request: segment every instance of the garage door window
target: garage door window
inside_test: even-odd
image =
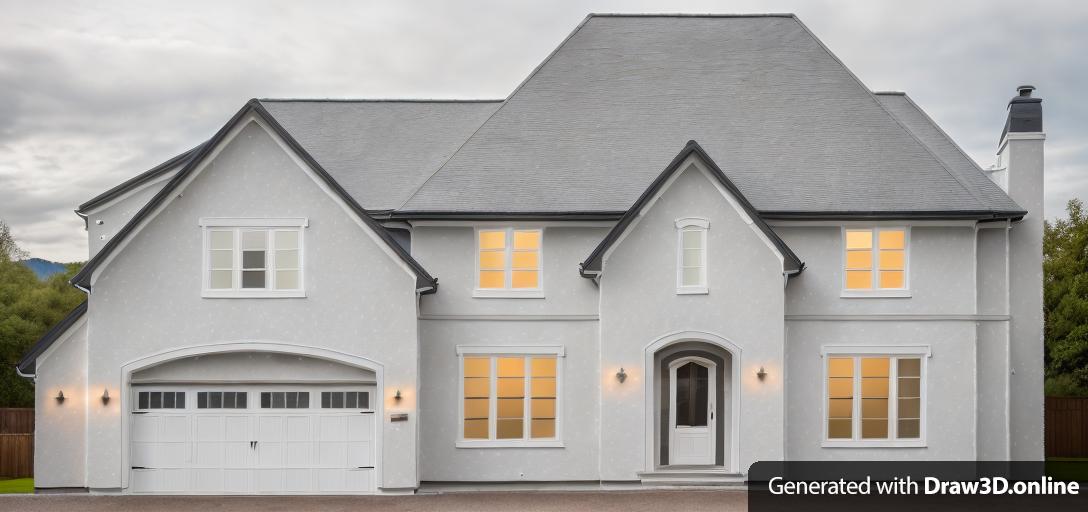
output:
[[[215,391],[213,392],[197,392],[197,409],[247,409],[247,392],[227,392]]]
[[[321,408],[326,409],[369,409],[369,392],[343,391],[335,391],[333,392],[321,392]]]
[[[261,408],[266,409],[309,409],[309,392],[302,392],[288,391],[286,392],[261,392]]]
[[[185,409],[185,392],[142,391],[138,393],[138,401],[137,408],[142,410],[153,409]]]

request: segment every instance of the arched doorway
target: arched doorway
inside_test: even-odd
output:
[[[737,368],[740,357],[740,349],[724,338],[709,333],[695,332],[680,332],[665,336],[646,347],[647,470],[699,467],[738,471],[740,390]]]

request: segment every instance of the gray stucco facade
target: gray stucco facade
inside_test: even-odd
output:
[[[283,126],[322,127],[320,114],[283,125],[253,102],[219,133],[201,156],[86,212],[92,260],[80,284],[89,294],[88,311],[27,363],[37,387],[36,485],[45,488],[82,488],[101,493],[210,493],[411,492],[427,482],[676,482],[696,465],[698,483],[741,481],[754,461],[767,460],[1038,460],[1042,458],[1042,132],[1009,132],[998,158],[1008,183],[992,183],[972,161],[954,161],[956,146],[933,125],[911,143],[925,165],[956,166],[941,171],[986,211],[840,213],[825,189],[815,190],[805,204],[825,203],[826,212],[764,212],[730,179],[755,173],[686,147],[657,179],[638,181],[646,193],[624,212],[591,208],[569,212],[489,211],[487,203],[456,211],[389,210],[358,203]],[[904,420],[903,433],[916,419],[918,435],[862,435],[861,405],[851,405],[852,439],[830,436],[830,358],[919,361],[918,373],[875,374],[889,388],[918,404],[918,417],[885,411],[876,421]],[[216,263],[211,230],[242,232],[298,232],[298,290],[210,290]],[[847,231],[900,232],[898,285],[859,291],[848,285]],[[476,137],[461,114],[510,123],[503,103],[469,107],[436,103],[402,109],[418,124],[431,108],[465,121],[418,160],[444,162],[460,138]],[[259,271],[289,283],[294,267],[274,267],[294,250],[262,246],[260,259],[250,261],[239,241],[228,265],[236,277]],[[851,98],[877,109],[869,123],[929,123],[913,103],[897,103],[861,88]],[[458,181],[437,169],[409,174],[380,198],[382,205],[420,200],[389,195],[416,189],[433,196],[437,182]],[[485,232],[504,233],[504,287],[484,286]],[[204,393],[249,393],[248,406],[217,412]],[[187,406],[167,408],[143,404],[140,393],[183,393]],[[775,16],[770,25],[808,42],[808,30]],[[622,200],[603,188],[585,189],[575,195],[609,204]],[[241,475],[237,488],[202,487],[209,476]],[[590,17],[581,36],[593,41],[622,24],[619,17],[597,32]],[[368,103],[358,101],[338,123],[365,122]],[[280,392],[310,394],[309,404],[275,405]],[[368,401],[335,406],[331,395],[365,393]],[[317,131],[306,132],[308,146],[335,153]],[[539,286],[513,287],[516,272],[529,272]],[[305,105],[283,104],[271,109],[286,116],[308,111]],[[873,247],[869,271],[878,272],[886,254]],[[382,107],[382,122],[395,122],[399,108]],[[356,191],[369,180],[365,168],[351,179]],[[440,288],[424,286],[420,270],[439,279]],[[335,174],[355,172],[347,160],[337,161]],[[394,162],[393,155],[368,155],[368,162]],[[820,159],[852,159],[857,148]],[[469,434],[471,421],[484,421],[483,434]],[[582,266],[600,248],[599,267]],[[519,232],[540,237],[518,247]],[[450,188],[450,204],[469,200]],[[543,174],[530,185],[554,186]],[[467,146],[495,149],[486,139]],[[817,63],[834,62],[822,48]],[[763,201],[782,200],[760,189]],[[560,83],[545,70],[548,87]]]

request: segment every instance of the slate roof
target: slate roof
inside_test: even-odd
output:
[[[397,212],[405,216],[429,212],[623,212],[630,207],[687,139],[697,140],[765,217],[817,216],[989,217],[1023,215],[1022,209],[979,179],[980,172],[947,155],[942,159],[891,112],[793,15],[711,16],[661,15],[590,15],[417,192]]]
[[[316,160],[367,210],[391,210],[401,205],[419,185],[447,160],[460,146],[501,104],[501,100],[303,100],[261,99],[261,103],[301,145]]]

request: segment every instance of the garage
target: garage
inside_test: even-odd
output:
[[[364,494],[376,492],[378,451],[376,429],[377,389],[373,372],[324,360],[279,354],[240,354],[235,353],[182,359],[134,373],[127,398],[129,461],[129,493],[221,494]]]
[[[264,493],[271,494],[370,493],[375,489],[374,416],[370,403],[374,394],[374,387],[269,385],[265,386],[133,386],[131,421],[131,490],[136,493]]]

